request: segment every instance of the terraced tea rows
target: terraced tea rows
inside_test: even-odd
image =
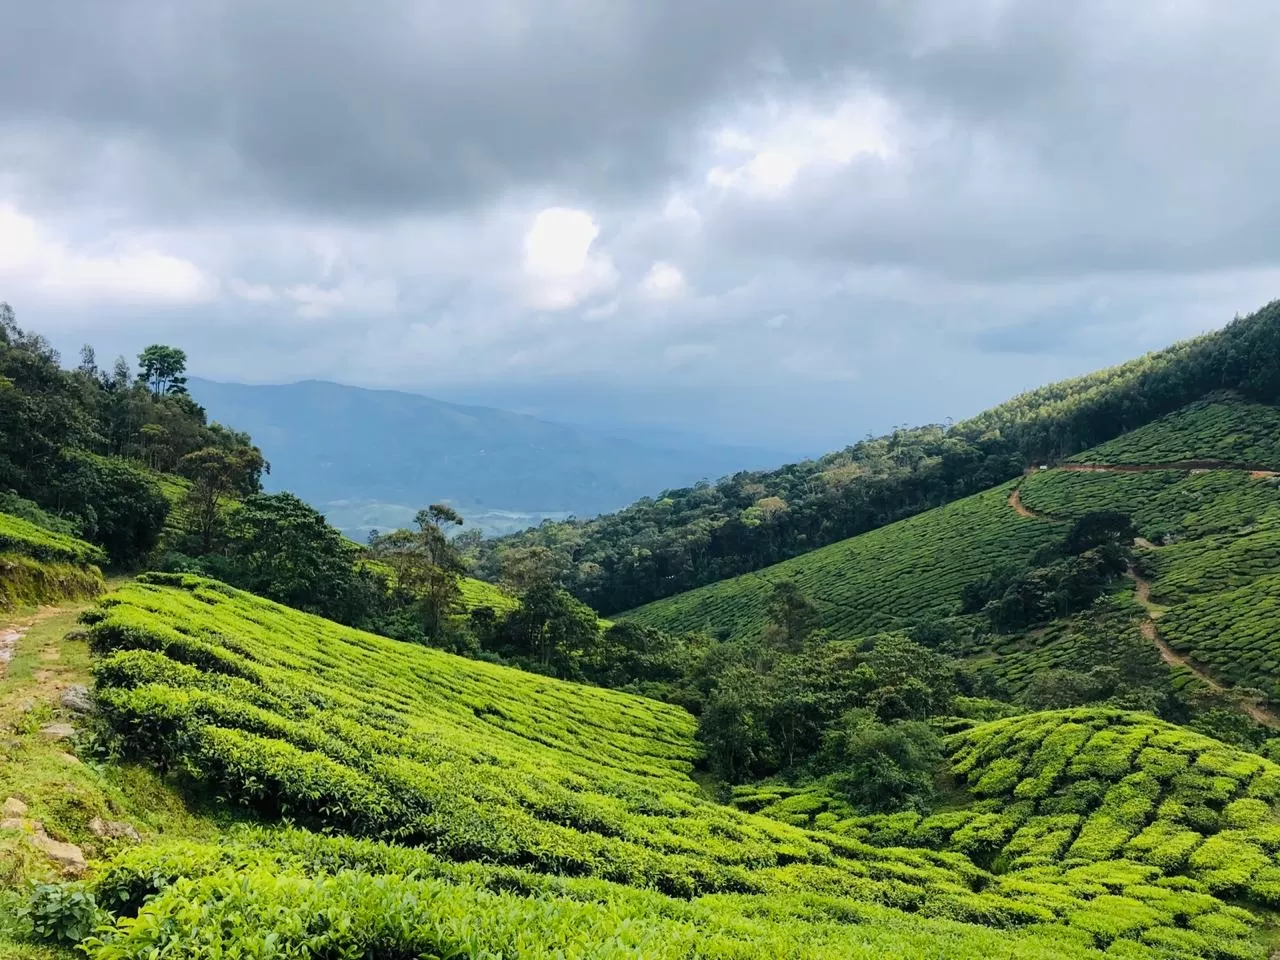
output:
[[[99,960],[210,955],[245,944],[378,944],[385,955],[686,957],[938,955],[1086,956],[1106,947],[1128,956],[1201,956],[1204,931],[1213,931],[1217,956],[1261,958],[1250,915],[1206,893],[1163,884],[1154,868],[1126,867],[1110,876],[1081,872],[992,874],[952,851],[885,849],[859,839],[858,830],[811,830],[710,803],[687,776],[694,753],[690,715],[652,701],[559,682],[359,633],[199,578],[154,575],[107,598],[90,620],[102,713],[129,753],[174,770],[263,816],[395,841],[397,845],[292,832],[252,831],[234,843],[128,852],[94,881],[99,894],[121,914],[117,935],[88,949]],[[1200,755],[1223,749],[1198,739],[1187,748]],[[984,743],[1006,738],[1003,727],[990,725]]]
[[[1280,904],[1280,765],[1141,714],[1094,709],[1035,714],[994,721],[950,736],[947,746],[952,773],[974,797],[965,807],[923,817],[914,813],[858,817],[820,789],[742,788],[734,799],[740,806],[796,825],[805,823],[880,845],[956,851],[1034,884],[1099,884],[1129,897],[1160,889],[1157,902],[1190,920],[1176,938],[1186,947],[1216,956],[1218,935],[1244,936],[1252,922],[1235,910],[1199,910],[1224,899],[1238,899],[1264,908]],[[1095,902],[1093,922],[1121,927],[1135,919],[1118,902]]]
[[[1280,700],[1280,574],[1258,577],[1245,586],[1219,593],[1195,596],[1171,608],[1159,621],[1160,631],[1172,648],[1209,667],[1215,676],[1236,685],[1257,688],[1272,700]]]
[[[742,636],[754,633],[762,627],[772,583],[792,577],[818,608],[824,625],[839,636],[855,636],[889,628],[920,618],[945,616],[955,611],[964,586],[1001,566],[1021,562],[1036,549],[1060,538],[1066,527],[1052,522],[1011,516],[1007,501],[1013,484],[1006,485],[816,551],[750,575],[732,579],[644,606],[619,617],[674,632],[706,629],[723,635]]]
[[[46,529],[19,517],[0,513],[0,610],[23,606],[55,602],[66,599],[97,596],[105,584],[97,564],[105,562],[105,555],[98,547],[72,537]]]
[[[519,600],[514,596],[495,584],[469,577],[464,577],[458,580],[463,604],[468,611],[480,607],[489,607],[497,613],[507,612],[519,606]]]
[[[771,895],[727,894],[684,900],[599,880],[540,876],[512,868],[447,863],[415,850],[288,831],[249,835],[218,846],[183,844],[125,854],[93,880],[93,891],[122,915],[107,938],[86,945],[93,960],[140,960],[221,956],[340,956],[495,958],[611,958],[615,960],[773,960],[778,957],[830,960],[931,956],[980,960],[995,956],[1015,960],[1102,958],[1097,944],[1115,942],[1083,928],[1033,920],[1054,916],[1042,907],[1020,917],[1013,901],[987,895],[989,927],[950,919],[957,906],[943,890],[924,895],[906,861],[892,882],[894,908],[866,901],[855,894],[833,895],[799,890]],[[1141,958],[1190,954],[1151,948],[1138,939],[1143,934],[1155,944],[1179,932],[1149,922],[1166,916],[1132,900],[1141,920],[1109,954]],[[1230,937],[1222,956],[1262,957],[1259,948]],[[1065,894],[1054,906],[1070,903],[1082,915],[1092,900]]]
[[[104,563],[106,558],[102,551],[96,546],[66,535],[49,530],[16,516],[0,513],[0,552],[16,554],[37,560],[85,566]]]
[[[1096,510],[1117,510],[1131,515],[1141,535],[1156,542],[1166,538],[1197,538],[1219,533],[1236,533],[1265,516],[1280,518],[1280,483],[1274,478],[1257,478],[1242,470],[1218,470],[1194,473],[1180,469],[1139,473],[1047,471],[1030,473],[1018,487],[1022,505],[1039,514],[1073,520]]]
[[[1178,411],[1071,458],[1068,462],[1127,465],[1166,464],[1181,462],[1210,461],[1269,469],[1280,469],[1280,409],[1236,398],[1220,397],[1197,401]]]
[[[693,718],[681,710],[636,697],[555,681],[349,630],[199,578],[155,575],[107,597],[91,628],[102,711],[131,753],[164,767],[181,767],[198,780],[266,815],[286,813],[299,822],[410,842],[456,859],[479,859],[555,872],[594,875],[680,893],[769,887],[770,869],[804,863],[808,883],[840,885],[872,869],[855,850],[838,852],[811,837],[735,813],[705,800],[687,775],[694,755]],[[914,864],[942,884],[957,882],[950,866]]]
[[[1127,588],[1099,602],[1094,609],[1075,617],[1057,620],[1045,627],[1028,633],[1005,635],[985,635],[970,640],[952,652],[999,678],[1010,695],[1016,697],[1022,694],[1035,678],[1055,669],[1068,669],[1084,673],[1097,666],[1114,665],[1121,667],[1123,677],[1134,679],[1165,676],[1166,681],[1177,686],[1154,646],[1142,631],[1143,612],[1133,601]]]

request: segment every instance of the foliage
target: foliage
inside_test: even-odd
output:
[[[953,662],[898,635],[886,634],[859,641],[830,641],[815,639],[792,653],[748,644],[709,650],[694,672],[705,672],[709,691],[700,707],[698,734],[715,773],[732,783],[782,772],[794,774],[816,756],[821,773],[845,768],[843,746],[852,737],[855,717],[875,723],[922,720],[950,713],[957,689]]]
[[[76,370],[62,370],[59,355],[43,337],[19,328],[11,308],[0,303],[0,487],[71,523],[77,534],[107,549],[113,564],[137,566],[156,543],[165,522],[167,501],[150,471],[173,471],[194,452],[217,446],[263,470],[261,456],[245,436],[208,424],[204,410],[180,390],[184,355],[173,347],[154,346],[143,352],[143,376],[136,379],[122,357],[111,370],[99,370],[89,347]]]
[[[856,710],[848,713],[840,724],[829,729],[824,737],[823,766],[835,771],[828,781],[856,807],[873,812],[882,812],[925,808],[935,795],[935,778],[942,766],[942,742],[927,724],[912,719],[885,725],[867,711]]]
[[[818,611],[822,626],[837,636],[854,636],[928,619],[937,619],[957,612],[965,585],[1009,564],[1022,564],[1035,550],[1058,541],[1065,531],[1061,524],[1014,516],[1007,503],[1011,485],[1006,485],[813,552],[751,575],[727,580],[628,612],[625,619],[672,632],[703,630],[730,637],[750,636],[763,630],[773,583],[792,579]]]
[[[169,510],[169,503],[151,473],[139,465],[117,457],[106,457],[75,450],[64,451],[56,480],[51,484],[49,506],[75,517],[79,536],[103,546],[113,564],[133,567],[142,562],[159,541]]]
[[[250,445],[247,438],[226,431],[218,443],[190,452],[179,461],[178,472],[191,481],[185,500],[194,536],[202,553],[210,553],[223,530],[226,507],[229,501],[252,495],[261,490],[261,476],[266,466],[260,451]]]
[[[1166,438],[1154,446],[1144,435],[1113,452],[1121,458],[1154,455],[1182,460],[1197,445],[1203,457],[1275,462],[1275,411],[1254,418],[1257,408],[1220,394],[1230,390],[1251,402],[1277,403],[1280,394],[1280,300],[1219,331],[1112,368],[1031,391],[952,427],[925,426],[866,440],[826,457],[765,472],[749,472],[644,499],[615,514],[583,521],[553,522],[482,547],[478,555],[480,575],[495,578],[505,551],[536,544],[559,556],[566,588],[605,614],[628,609],[771,565],[970,495],[1016,476],[1025,467],[1065,458],[1134,430],[1212,395],[1188,415],[1156,431]]]
[[[144,349],[138,357],[139,367],[139,379],[151,389],[154,394],[186,394],[186,353],[180,349],[160,344],[154,344]]]
[[[345,623],[361,623],[373,613],[387,587],[357,562],[361,548],[342,537],[325,519],[323,515],[289,493],[249,495],[240,502],[228,520],[225,552],[207,562],[205,567],[229,583],[303,611],[315,613]]]
[[[73,885],[53,883],[40,883],[35,885],[28,902],[20,914],[30,925],[36,939],[62,945],[74,945],[84,940],[102,923],[111,918],[99,908],[92,893]]]
[[[1176,411],[1071,458],[1072,463],[1128,464],[1221,463],[1264,469],[1280,469],[1280,410],[1267,404],[1250,402],[1228,395],[1217,395],[1196,401]]]

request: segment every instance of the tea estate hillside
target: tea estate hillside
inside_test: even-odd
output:
[[[760,571],[642,607],[620,618],[667,630],[710,630],[728,638],[756,635],[765,627],[772,588],[789,580],[814,604],[821,625],[837,636],[857,636],[881,630],[942,628],[946,648],[1000,681],[1006,694],[1016,694],[1039,672],[1076,661],[1095,666],[1108,660],[1095,641],[1110,636],[1125,654],[1144,644],[1162,656],[1175,686],[1229,688],[1262,705],[1264,720],[1280,696],[1280,663],[1275,616],[1280,551],[1280,410],[1220,396],[1202,401],[1055,466],[1039,467],[997,488]],[[1122,516],[1133,528],[1126,559],[1089,585],[1070,581],[1044,551],[1074,523],[1099,512]]]
[[[1227,396],[1263,407],[1280,403],[1280,302],[1275,302],[1221,329],[1110,368],[1035,389],[960,422],[897,428],[818,458],[768,471],[741,471],[718,481],[659,491],[612,515],[544,524],[519,534],[477,544],[472,554],[482,576],[498,576],[506,552],[533,547],[550,552],[565,586],[577,597],[608,616],[783,561],[946,504],[1016,478],[1027,466],[1060,462],[1139,429],[1188,405]],[[1235,464],[1250,462],[1269,445],[1264,436],[1259,449],[1236,445],[1229,414],[1220,424],[1203,418],[1194,437],[1204,456]],[[1164,455],[1181,461],[1191,454],[1183,439],[1167,435]],[[1129,452],[1150,464],[1149,452],[1131,446]]]
[[[7,923],[8,957],[53,956],[72,940],[89,957],[344,956],[383,957],[981,957],[1266,957],[1275,887],[1280,765],[1144,715],[1101,709],[1039,713],[985,723],[960,722],[945,741],[952,813],[875,819],[836,810],[800,815],[778,792],[739,793],[736,808],[715,802],[689,776],[697,757],[693,718],[675,706],[544,678],[354,631],[202,578],[151,574],[110,594],[82,616],[88,631],[64,642],[92,650],[98,714],[84,729],[115,745],[115,760],[77,776],[82,814],[145,802],[168,830],[118,831],[82,880],[38,886]],[[46,784],[46,794],[13,798],[18,831],[89,831]],[[33,769],[48,746],[37,733],[20,733],[11,750]],[[118,787],[129,764],[138,765],[133,796]],[[197,804],[186,822],[171,806],[176,795]],[[21,771],[6,770],[5,788],[24,789]]]

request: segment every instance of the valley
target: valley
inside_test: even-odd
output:
[[[0,505],[0,856],[0,959],[261,957],[870,958],[1269,958],[1280,946],[1280,351],[1238,363],[1240,347],[1280,341],[1280,308],[1272,305],[1214,335],[1075,382],[1043,388],[963,424],[899,431],[818,460],[645,498],[617,514],[492,539],[455,536],[464,519],[447,502],[432,503],[364,545],[348,539],[300,496],[262,490],[265,459],[251,436],[217,424],[186,394],[158,388],[148,373],[63,371],[34,337],[10,326],[0,347],[0,421],[9,489]],[[646,598],[629,606],[585,602],[603,596]]]

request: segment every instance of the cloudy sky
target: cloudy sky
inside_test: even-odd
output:
[[[1042,381],[1091,369],[1223,324],[1280,295],[1280,6],[1269,0],[1007,0],[246,0],[11,0],[0,4],[0,297],[70,355],[86,340],[108,357],[160,340],[187,348],[196,374],[265,383],[315,377],[487,402],[583,421],[677,424],[727,440],[823,449],[896,423],[959,417]]]

